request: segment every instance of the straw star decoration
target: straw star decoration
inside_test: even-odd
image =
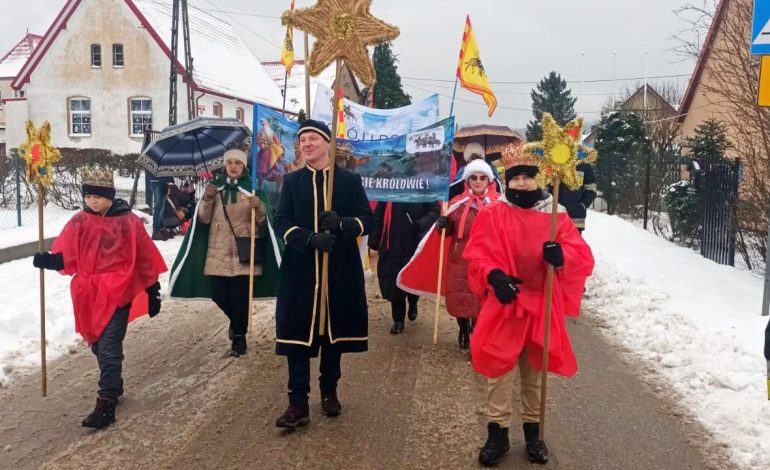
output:
[[[399,36],[399,29],[372,16],[369,10],[373,0],[319,0],[315,6],[293,11],[286,11],[282,17],[282,23],[306,31],[314,36],[316,40],[309,58],[308,71],[312,76],[317,76],[336,59],[343,59],[364,84],[372,86],[375,80],[375,72],[367,50],[367,46],[392,40]]]
[[[525,144],[524,151],[536,157],[540,171],[536,178],[539,186],[544,187],[555,184],[556,178],[572,190],[578,189],[582,183],[576,174],[576,165],[593,162],[598,158],[595,150],[580,144],[582,133],[583,122],[582,118],[574,119],[561,128],[549,113],[544,113],[541,121],[543,137],[541,142],[532,142]]]
[[[37,130],[31,120],[26,122],[26,127],[27,139],[19,148],[20,156],[26,161],[28,170],[27,177],[29,182],[38,182],[47,187],[50,185],[53,179],[52,170],[52,165],[60,160],[60,153],[58,149],[50,144],[50,134],[51,132],[50,125],[47,121]]]

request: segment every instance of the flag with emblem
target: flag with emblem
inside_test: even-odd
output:
[[[285,67],[287,76],[291,76],[291,69],[295,62],[293,44],[293,29],[291,25],[288,25],[281,53],[281,62]],[[294,0],[292,0],[291,3],[290,9],[294,11]]]
[[[497,101],[484,67],[481,60],[475,36],[471,24],[469,16],[467,16],[461,47],[457,71],[457,77],[462,87],[477,94],[481,95],[488,108],[488,116],[492,117],[497,105]]]

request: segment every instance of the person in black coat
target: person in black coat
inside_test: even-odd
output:
[[[340,362],[342,353],[367,351],[368,315],[363,269],[356,238],[370,233],[375,222],[359,175],[335,165],[332,211],[323,211],[329,177],[329,160],[330,132],[326,124],[307,119],[298,132],[300,149],[307,165],[286,175],[274,221],[277,235],[283,238],[286,247],[281,264],[276,310],[276,353],[287,357],[289,377],[289,408],[276,420],[276,426],[292,428],[309,423],[308,395],[310,390],[310,358],[320,356],[320,387],[323,412],[329,416],[340,415],[341,407],[336,393],[337,383],[341,375]],[[324,252],[329,252],[327,316],[323,336],[319,329],[322,258]]]
[[[573,190],[561,183],[559,190],[559,204],[565,207],[569,215],[581,233],[585,230],[587,210],[591,205],[597,196],[597,188],[596,179],[591,165],[583,163],[576,166],[576,172],[578,177],[581,181],[581,185],[577,190]],[[553,194],[553,188],[549,186],[549,191]]]
[[[412,258],[421,239],[434,223],[440,214],[440,208],[438,202],[426,203],[404,203],[378,202],[375,211],[375,229],[369,237],[369,247],[378,252],[377,272],[380,290],[383,298],[391,302],[392,318],[394,323],[390,331],[391,334],[400,334],[404,329],[404,321],[407,314],[407,299],[409,304],[408,317],[413,322],[417,317],[417,302],[419,297],[413,294],[408,294],[397,286],[397,277],[399,272]]]

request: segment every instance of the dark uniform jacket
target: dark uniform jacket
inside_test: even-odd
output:
[[[377,274],[382,297],[387,300],[394,300],[397,296],[397,277],[399,272],[411,259],[421,239],[434,223],[440,214],[440,208],[438,203],[392,203],[391,216],[389,227],[385,224],[387,202],[378,202],[375,211],[375,228],[369,239],[369,246],[373,249],[378,250]]]
[[[581,186],[577,189],[573,191],[563,184],[560,185],[559,192],[559,204],[564,206],[578,229],[582,231],[585,227],[585,222],[587,209],[593,202],[597,195],[596,190],[597,190],[596,179],[590,164],[578,164],[576,168],[578,177],[581,182]]]
[[[276,351],[280,356],[301,352],[316,356],[321,343],[318,329],[321,280],[322,253],[307,246],[308,237],[318,230],[318,213],[324,210],[325,192],[330,169],[316,170],[308,165],[286,175],[275,217],[276,234],[284,240],[286,247],[281,266],[276,311]],[[356,238],[370,233],[374,223],[372,213],[359,175],[335,166],[332,208],[342,219],[342,232],[329,256],[329,279],[327,321],[323,341],[332,343],[342,352],[359,352],[367,350],[368,332],[368,316],[363,269]]]

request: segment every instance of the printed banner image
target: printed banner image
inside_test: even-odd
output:
[[[454,131],[454,118],[449,118],[434,124],[431,128],[404,135],[378,140],[355,141],[351,140],[339,140],[337,148],[337,164],[361,175],[364,188],[370,200],[415,203],[443,200],[447,197]]]
[[[431,126],[439,120],[439,108],[438,95],[435,94],[419,102],[404,107],[393,109],[377,109],[364,106],[347,99],[343,100],[347,140],[378,140],[391,137],[400,136]],[[327,87],[319,85],[312,111],[311,118],[324,122],[331,128],[332,116],[332,104],[335,97],[333,91]]]
[[[256,155],[256,176],[257,188],[267,192],[271,202],[276,205],[283,182],[284,176],[288,173],[302,167],[304,162],[299,151],[296,135],[299,128],[299,123],[286,117],[281,113],[264,106],[257,104],[254,108],[254,122],[252,150]]]

